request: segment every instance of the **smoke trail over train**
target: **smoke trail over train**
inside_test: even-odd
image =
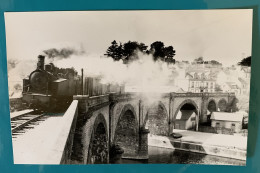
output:
[[[165,92],[176,91],[176,86],[175,79],[178,78],[177,66],[158,60],[159,61],[154,61],[153,56],[137,51],[135,56],[139,57],[135,60],[125,65],[122,60],[116,61],[109,57],[97,55],[91,54],[93,55],[86,54],[84,50],[75,48],[65,47],[67,48],[50,48],[44,50],[40,53],[46,56],[46,63],[52,63],[56,66],[60,68],[74,68],[79,74],[82,68],[84,71],[84,75],[90,77],[97,77],[101,78],[101,83],[105,84],[110,83],[122,85],[126,85],[126,91],[135,92],[158,92],[160,93]],[[34,57],[36,58],[30,61],[16,62],[15,65],[10,62],[9,65],[9,74],[10,78],[9,87],[10,91],[15,91],[15,87],[17,83],[21,83],[23,78],[36,68],[35,65],[38,58]]]
[[[82,67],[84,70],[84,75],[94,77],[101,77],[102,83],[111,83],[124,84],[128,86],[129,90],[143,92],[166,92],[172,89],[168,86],[174,86],[174,79],[179,75],[176,71],[176,67],[174,65],[170,65],[164,62],[160,61],[154,61],[152,55],[143,54],[142,52],[137,52],[138,59],[127,64],[124,64],[123,61],[115,61],[111,58],[103,56],[91,55],[72,55],[68,58],[60,59],[54,59],[53,63],[59,67],[68,68],[73,67],[79,72]]]

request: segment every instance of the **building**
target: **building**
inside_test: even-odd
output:
[[[222,128],[229,129],[234,132],[240,132],[242,129],[243,114],[239,113],[235,112],[237,113],[218,112],[213,112],[211,115],[211,126],[215,128]]]
[[[215,89],[216,81],[213,76],[210,70],[202,69],[193,69],[195,70],[190,70],[186,72],[186,79],[189,81],[188,92],[200,93],[201,92],[215,92]]]
[[[236,94],[237,95],[247,95],[249,94],[250,86],[250,79],[248,78],[249,74],[242,71],[238,69],[239,70],[234,71],[228,70],[230,71],[222,71],[218,73],[217,80],[217,84],[220,88],[221,92],[232,92]]]
[[[227,92],[236,93],[234,94],[239,95],[241,92],[241,88],[238,86],[239,85],[234,82],[224,82],[226,83],[222,84],[222,88],[223,92]]]

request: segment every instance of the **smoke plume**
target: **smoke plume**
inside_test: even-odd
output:
[[[64,59],[54,59],[53,63],[59,67],[68,68],[74,67],[78,72],[83,68],[85,76],[94,77],[100,77],[103,83],[110,83],[125,84],[128,90],[134,92],[168,92],[175,89],[174,87],[174,78],[178,76],[175,65],[170,65],[164,62],[160,61],[154,61],[152,55],[143,54],[142,52],[137,52],[138,59],[127,64],[124,64],[123,61],[115,61],[109,57],[93,55],[72,55],[68,58]]]
[[[138,58],[128,64],[124,64],[123,61],[115,61],[110,57],[95,55],[87,55],[84,50],[67,47],[65,48],[55,48],[45,49],[42,53],[47,56],[45,63],[49,63],[51,62],[56,66],[60,68],[74,68],[79,73],[83,68],[85,77],[97,77],[101,78],[101,82],[104,84],[112,83],[113,84],[125,85],[128,92],[164,93],[177,91],[178,87],[175,81],[178,78],[177,67],[171,63],[170,65],[165,62],[159,60],[155,62],[152,55],[148,55],[141,52],[137,51],[136,55]],[[8,71],[9,69],[9,88],[10,92],[16,92],[15,85],[18,84],[22,85],[22,79],[28,76],[32,71],[36,69],[37,57],[33,60],[27,61],[10,61]]]

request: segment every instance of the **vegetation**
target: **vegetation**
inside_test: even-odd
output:
[[[123,60],[125,64],[126,63],[138,59],[137,52],[139,51],[145,54],[153,55],[155,61],[160,60],[169,63],[175,63],[175,59],[173,58],[175,55],[175,51],[173,47],[171,46],[165,47],[163,42],[157,41],[153,43],[150,45],[150,49],[143,43],[139,43],[135,41],[129,41],[125,43],[121,43],[121,41],[119,44],[114,40],[108,48],[105,54],[107,56],[112,58],[116,61]]]
[[[191,62],[194,64],[206,64],[217,65],[221,65],[223,64],[215,60],[206,61],[202,58],[204,57],[200,57],[193,60],[195,61]]]
[[[249,56],[247,57],[242,59],[241,62],[237,63],[239,64],[237,65],[246,66],[250,67],[251,65],[251,56]]]

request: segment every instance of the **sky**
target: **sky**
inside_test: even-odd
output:
[[[120,42],[135,41],[142,42],[149,45],[155,41],[162,41],[167,46],[173,46],[176,51],[175,59],[180,61],[185,60],[193,61],[194,59],[202,56],[206,60],[216,60],[226,65],[236,64],[244,57],[251,56],[252,28],[252,9],[236,9],[234,10],[187,10],[155,11],[87,11],[75,12],[71,11],[63,12],[11,12],[5,13],[7,52],[8,59],[34,59],[46,49],[54,48],[73,47],[82,48],[90,55],[103,55],[113,40]]]

